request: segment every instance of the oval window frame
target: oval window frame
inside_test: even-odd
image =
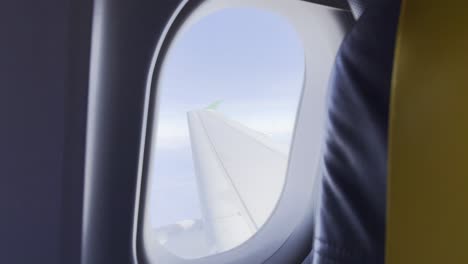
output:
[[[304,258],[304,254],[312,244],[316,197],[319,192],[318,185],[320,163],[319,158],[321,148],[322,134],[311,140],[306,134],[318,125],[323,127],[324,122],[326,94],[328,79],[338,47],[351,25],[350,21],[354,21],[350,11],[328,6],[334,4],[321,5],[300,0],[289,1],[275,0],[219,0],[215,1],[199,0],[185,0],[179,6],[172,16],[159,40],[152,59],[146,85],[145,115],[140,150],[140,159],[134,219],[132,248],[135,263],[151,264],[160,263],[162,257],[165,263],[178,264],[241,263],[275,263],[288,260]],[[158,77],[167,53],[174,40],[192,25],[204,17],[221,9],[231,7],[251,7],[263,9],[282,15],[294,26],[303,42],[305,53],[305,70],[304,85],[297,115],[285,184],[279,201],[269,219],[260,230],[244,243],[228,251],[196,259],[184,259],[166,252],[150,252],[145,246],[144,235],[147,184],[149,175],[148,168],[153,142],[153,131],[156,131],[157,121],[154,117],[158,107],[157,89]],[[312,105],[307,102],[319,95],[321,105]],[[315,163],[312,167],[315,177],[311,177],[309,157],[314,157]],[[283,225],[291,219],[295,219],[295,224]],[[308,144],[297,144],[306,140]],[[320,62],[315,58],[323,56]],[[316,36],[327,36],[322,38]]]

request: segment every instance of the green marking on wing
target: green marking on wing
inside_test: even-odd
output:
[[[222,102],[222,100],[218,100],[214,102],[207,106],[206,109],[214,110],[218,109],[219,106]]]

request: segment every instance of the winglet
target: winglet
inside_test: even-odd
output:
[[[213,110],[219,109],[218,108],[219,106],[222,102],[222,100],[219,100],[215,101],[206,107],[206,109]]]

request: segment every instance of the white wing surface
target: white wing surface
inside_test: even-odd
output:
[[[193,156],[195,165],[205,230],[207,237],[218,252],[225,251],[241,244],[253,235],[267,220],[274,209],[282,190],[285,179],[288,159],[287,151],[272,142],[268,136],[257,132],[224,117],[215,111],[206,109],[188,113],[188,119]]]

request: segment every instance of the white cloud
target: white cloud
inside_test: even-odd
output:
[[[178,118],[180,119],[176,119],[166,120],[162,119],[158,124],[156,142],[157,146],[156,147],[160,149],[174,149],[185,148],[189,146],[190,142],[189,137],[189,133],[187,121],[184,119]]]

